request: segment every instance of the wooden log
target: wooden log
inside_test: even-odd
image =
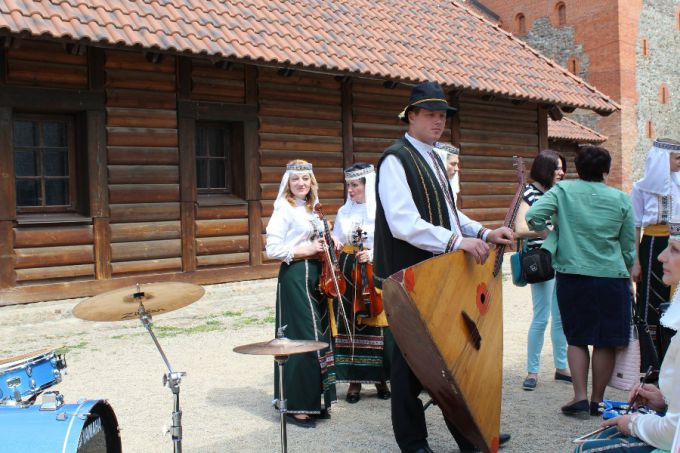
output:
[[[166,54],[160,63],[154,63],[147,61],[142,51],[122,51],[109,49],[106,52],[105,68],[110,69],[114,69],[136,70],[148,72],[159,72],[174,73],[175,69],[175,58]]]
[[[468,209],[479,208],[495,208],[505,206],[510,206],[513,196],[512,194],[500,195],[469,195],[463,194],[461,204],[464,211]]]
[[[384,138],[394,140],[398,139],[404,135],[404,127],[400,125],[390,125],[370,123],[355,123],[353,125],[353,131],[358,137],[367,138]]]
[[[178,147],[178,142],[177,129],[152,128],[130,127],[107,127],[108,141],[108,146],[139,146]]]
[[[195,203],[192,201],[182,201],[180,206],[181,212],[181,246],[182,268],[183,272],[192,272],[196,270],[196,222],[195,218],[196,214]]]
[[[460,173],[460,181],[465,183],[470,182],[510,182],[517,181],[516,171],[512,170],[502,170],[498,169],[491,171],[485,168],[469,168],[469,167]]]
[[[470,182],[461,182],[461,192],[466,195],[482,195],[505,194],[515,193],[514,192],[516,188],[516,183],[502,183]]]
[[[110,184],[179,184],[179,170],[177,166],[173,165],[109,165],[108,170]]]
[[[88,83],[86,66],[82,66],[54,64],[39,62],[17,60],[11,61],[8,62],[7,75],[7,81],[11,83],[29,83],[35,85],[60,87],[61,86],[86,88]]]
[[[503,221],[508,210],[508,206],[501,206],[503,207],[487,208],[467,208],[463,210],[464,214],[473,219],[483,224],[487,221]]]
[[[140,90],[118,89],[106,89],[106,97],[107,107],[162,109],[176,109],[176,97],[174,93],[160,92],[153,92]]]
[[[340,137],[334,137],[303,135],[260,133],[260,149],[288,151],[313,151],[319,153],[325,152],[338,153],[342,153],[342,141]]]
[[[498,144],[516,145],[530,147],[538,147],[538,136],[536,135],[507,133],[503,132],[496,132],[488,130],[484,131],[479,131],[461,128],[461,142],[489,143]]]
[[[318,89],[313,89],[307,86],[302,85],[297,87],[288,85],[280,85],[276,84],[260,83],[259,88],[260,98],[269,98],[281,101],[306,102],[312,104],[322,104],[341,105],[339,86],[337,90]]]
[[[200,220],[223,219],[231,219],[248,218],[248,205],[244,203],[242,204],[216,206],[198,207],[197,210],[196,219]]]
[[[466,168],[483,169],[488,171],[495,170],[513,170],[513,157],[493,156],[485,156],[471,155],[466,153],[465,155],[461,156],[461,169]],[[529,169],[533,160],[532,158],[524,159],[525,168]]]
[[[0,154],[0,221],[10,221],[16,219],[16,196],[15,173],[14,155],[13,148],[13,138],[12,109],[7,107],[0,107],[0,150],[4,150]]]
[[[341,121],[341,108],[338,106],[311,105],[297,102],[280,102],[268,99],[260,99],[259,114],[264,117],[279,117],[298,118],[337,121]]]
[[[462,137],[461,146],[461,160],[463,163],[465,158],[472,155],[479,156],[484,156],[507,157],[520,156],[530,158],[535,157],[537,148],[518,145],[513,145],[490,143],[468,142],[465,137]]]
[[[87,62],[87,57],[85,54],[81,55],[75,55],[65,52],[63,44],[54,42],[22,40],[21,47],[9,47],[7,50],[7,60],[19,60],[34,61],[46,63],[58,63],[66,65],[81,66],[86,66]]]
[[[205,255],[224,254],[229,253],[248,252],[249,248],[249,237],[246,235],[239,235],[241,236],[219,237],[197,238],[196,241],[198,256]]]
[[[162,259],[158,259],[134,261],[115,262],[111,264],[113,275],[145,273],[156,273],[176,271],[181,269],[181,258],[164,258]]]
[[[95,218],[100,218],[107,217],[108,206],[109,202],[107,190],[108,180],[107,169],[106,134],[104,125],[105,115],[103,111],[95,110],[89,110],[86,112],[87,142],[87,151],[88,157],[87,161],[89,200],[89,215]]]
[[[354,158],[355,162],[362,162],[372,164],[376,167],[382,153],[372,153],[354,152]]]
[[[338,97],[340,84],[333,76],[327,75],[313,74],[298,72],[286,77],[279,75],[277,70],[269,70],[261,68],[258,79],[260,87],[273,88],[281,87],[282,89],[300,87],[308,87],[316,92],[320,91],[333,93],[338,89]],[[262,98],[270,98],[264,96]]]
[[[222,268],[213,268],[201,269],[191,273],[176,272],[172,271],[160,274],[152,273],[145,275],[122,276],[106,280],[100,280],[76,281],[28,285],[0,290],[0,306],[48,300],[52,300],[56,297],[65,298],[70,298],[91,296],[115,289],[132,286],[136,284],[154,283],[160,281],[175,281],[188,282],[196,284],[210,284],[258,279],[275,277],[279,268],[279,262],[257,266],[238,265]],[[122,263],[113,263],[120,266]]]
[[[166,202],[179,201],[179,184],[111,184],[109,187],[109,195],[110,203],[114,204],[137,203],[145,203]]]
[[[15,287],[16,281],[15,266],[14,241],[13,222],[9,220],[0,220],[0,289]]]
[[[128,70],[107,68],[107,74],[106,87],[108,88],[148,90],[158,92],[175,92],[175,73],[151,72],[140,70]]]
[[[58,266],[81,264],[94,264],[94,254],[92,245],[78,245],[76,246],[38,247],[32,248],[15,248],[16,261],[15,263],[16,269],[22,269],[39,267]]]
[[[81,245],[93,243],[93,229],[91,225],[68,226],[61,226],[39,227],[16,227],[14,233],[14,243],[16,248],[39,247],[43,247],[69,245]]]
[[[286,164],[292,160],[297,159],[302,159],[313,163],[315,170],[321,167],[327,167],[342,168],[343,162],[343,156],[340,152],[334,153],[319,153],[312,151],[286,151],[266,149],[260,148],[260,163],[262,167],[269,166],[284,169]]]
[[[111,269],[110,265],[111,261],[111,232],[109,218],[95,218],[93,221],[94,243],[95,271],[95,278],[99,280],[111,278]]]
[[[107,126],[112,127],[127,127],[158,128],[173,129],[177,128],[177,114],[175,110],[157,109],[142,109],[120,108],[113,108],[111,107],[106,110],[107,114],[106,118]]]
[[[297,134],[340,137],[342,136],[342,125],[340,121],[336,121],[315,119],[286,118],[272,117],[260,117],[260,133],[288,134]]]
[[[179,161],[179,153],[177,147],[169,147],[165,148],[161,147],[130,147],[108,146],[108,161],[109,165],[148,165],[152,164],[159,165],[177,165]]]
[[[110,205],[110,217],[112,222],[134,222],[157,221],[180,220],[179,203],[138,203],[134,204]]]
[[[538,133],[538,124],[535,122],[509,121],[491,120],[485,118],[479,119],[476,117],[461,117],[461,128],[471,130],[477,130],[481,131],[488,130],[492,130],[495,132],[500,132],[530,134],[534,135]]]
[[[204,237],[227,236],[242,235],[248,233],[248,218],[242,219],[224,219],[202,220],[196,220],[196,237]]]
[[[243,160],[242,164],[244,169],[244,179],[243,181],[245,190],[243,196],[247,201],[257,200],[262,196],[259,189],[260,171],[260,158],[259,147],[258,124],[256,120],[244,121],[243,138]]]
[[[260,251],[263,247],[261,236],[262,231],[261,226],[261,209],[260,202],[256,200],[249,201],[248,209],[249,208],[248,228],[249,242],[249,261],[250,265],[259,265],[262,263]]]
[[[505,107],[492,105],[468,104],[461,102],[459,114],[461,118],[468,114],[476,116],[481,116],[490,119],[494,118],[501,119],[513,118],[518,120],[529,121],[536,121],[537,119],[536,105],[533,103],[534,109],[532,110],[527,110],[514,107]]]
[[[197,257],[197,261],[198,267],[205,267],[224,266],[238,264],[245,264],[249,262],[250,257],[250,253],[232,253],[230,254],[224,254],[200,256]]]
[[[95,266],[92,264],[82,264],[80,265],[61,266],[49,267],[44,267],[25,269],[20,269],[16,271],[16,278],[17,282],[60,279],[68,278],[70,279],[80,277],[94,277],[95,273]]]
[[[179,239],[181,236],[180,222],[176,221],[166,221],[162,222],[125,223],[110,224],[111,236],[111,242],[151,241],[165,239]]]
[[[386,125],[399,126],[405,131],[407,129],[407,125],[399,120],[393,112],[380,113],[374,110],[354,108],[353,118],[356,123],[366,123]]]
[[[359,137],[355,135],[353,140],[354,144],[354,152],[381,153],[387,148],[393,144],[395,140],[400,137],[392,138],[369,138]]]
[[[243,85],[244,81],[245,66],[241,65],[233,65],[227,70],[217,67],[209,62],[201,59],[191,59],[191,78],[203,78],[227,80],[240,81]]]
[[[118,243],[111,243],[112,258],[112,262],[125,261],[141,260],[165,258],[179,257],[181,253],[181,240],[177,239],[171,239],[167,240],[143,241]]]

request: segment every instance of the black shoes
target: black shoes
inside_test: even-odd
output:
[[[382,382],[383,383],[375,384],[375,385],[377,392],[377,396],[378,398],[383,400],[387,400],[391,398],[391,393],[386,383]]]
[[[554,377],[555,380],[558,381],[562,381],[570,383],[572,382],[572,377],[568,375],[563,374],[556,371]]]
[[[599,416],[600,414],[600,406],[601,402],[597,402],[591,401],[590,404],[590,415],[593,416]]]
[[[499,436],[499,446],[501,446],[510,441],[511,437],[511,435],[507,433],[500,433]]]
[[[575,416],[589,416],[591,407],[588,400],[581,400],[571,404],[563,406],[561,408],[562,413],[566,415]]]
[[[312,416],[308,416],[308,418],[302,419],[295,418],[293,414],[286,414],[286,422],[304,428],[314,428],[316,425],[316,420]]]

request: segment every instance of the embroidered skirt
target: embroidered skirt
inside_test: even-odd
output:
[[[300,260],[288,264],[282,263],[278,278],[276,309],[276,327],[285,326],[285,336],[290,339],[323,341],[329,343],[330,347],[314,352],[291,355],[285,365],[284,372],[284,390],[287,403],[287,412],[295,413],[319,414],[322,408],[327,409],[336,401],[334,356],[330,333],[328,304],[319,292],[318,287],[321,264],[318,260]],[[278,385],[278,370],[275,365],[274,385],[275,398],[279,398]]]
[[[347,327],[341,317],[336,299],[335,306],[338,334],[335,340],[335,353],[337,380],[341,382],[374,383],[389,381],[391,361],[394,347],[394,340],[389,327],[377,327],[361,324],[362,319],[355,316],[353,312],[353,305],[354,289],[351,276],[355,261],[355,254],[342,252],[340,259],[340,267],[346,282],[346,291],[343,298],[343,305],[351,332],[351,338],[347,331]]]
[[[663,274],[662,263],[658,261],[658,256],[668,245],[668,236],[648,235],[644,234],[639,247],[639,258],[642,270],[640,281],[637,286],[637,298],[636,313],[646,321],[661,363],[674,332],[669,329],[665,329],[659,324],[660,314],[659,309],[661,304],[671,301],[671,288],[663,283],[662,278]],[[643,355],[641,369],[647,370],[649,363]]]
[[[556,288],[559,309],[563,324],[563,329],[569,345],[582,346],[590,345],[604,347],[613,347],[626,346],[629,341],[631,318],[632,304],[628,278],[614,278],[594,277],[574,274],[556,273]]]

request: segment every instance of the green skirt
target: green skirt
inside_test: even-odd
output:
[[[355,261],[355,255],[342,252],[340,259],[340,266],[347,285],[343,300],[343,304],[351,333],[351,337],[347,331],[347,327],[340,315],[336,299],[334,308],[336,313],[338,334],[335,340],[335,359],[337,380],[341,382],[360,383],[377,383],[389,381],[391,361],[394,348],[394,340],[389,327],[377,327],[361,325],[352,310],[353,305],[354,289],[351,276]]]
[[[321,341],[329,343],[330,347],[314,352],[291,355],[284,366],[284,391],[287,403],[287,413],[319,414],[323,408],[327,410],[336,399],[334,356],[330,332],[327,300],[319,293],[318,286],[321,264],[318,260],[300,260],[288,264],[282,263],[279,274],[276,307],[276,327],[287,326],[283,332],[288,339]],[[274,380],[275,398],[279,399],[278,384],[278,370],[275,366]]]

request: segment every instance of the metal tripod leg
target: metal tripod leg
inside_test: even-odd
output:
[[[279,403],[278,401],[280,416],[281,449],[282,453],[287,453],[287,443],[286,420],[286,401],[284,393],[284,368],[285,364],[288,359],[288,356],[275,356],[275,360],[278,366],[279,374],[279,380],[278,384],[279,392]]]

